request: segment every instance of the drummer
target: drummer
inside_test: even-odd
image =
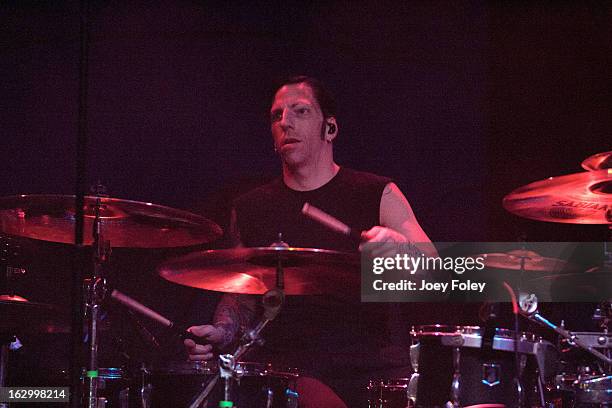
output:
[[[311,77],[300,76],[287,79],[276,88],[270,111],[271,129],[274,149],[281,158],[283,176],[240,197],[234,204],[230,230],[235,246],[257,247],[268,246],[281,237],[289,246],[349,251],[362,250],[364,243],[375,242],[400,243],[426,243],[418,247],[429,257],[437,253],[419,224],[408,201],[395,183],[388,178],[339,166],[333,159],[333,146],[339,132],[334,98],[321,82]],[[399,323],[401,333],[408,332],[397,320],[400,316],[389,316],[389,304],[361,304],[358,292],[350,299],[341,300],[332,296],[288,297],[279,316],[263,333],[267,343],[246,358],[263,358],[277,364],[301,368],[320,378],[329,386],[310,378],[303,378],[298,385],[301,407],[357,407],[366,404],[365,396],[361,395],[369,375],[390,373],[387,368],[399,368],[405,376],[409,360],[404,348],[394,346],[390,335]],[[211,360],[215,353],[228,351],[259,314],[259,307],[254,297],[243,295],[224,295],[217,307],[212,325],[193,326],[189,330],[201,338],[201,345],[185,339],[190,360]],[[327,229],[302,215],[300,211],[306,201],[362,232],[361,244]]]

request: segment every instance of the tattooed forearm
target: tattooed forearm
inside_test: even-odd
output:
[[[214,326],[224,329],[223,343],[219,345],[219,349],[226,349],[238,340],[239,336],[251,326],[256,314],[255,298],[251,296],[245,295],[226,294],[221,299],[217,307],[214,318]]]

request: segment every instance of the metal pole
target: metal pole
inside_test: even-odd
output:
[[[73,261],[72,285],[71,290],[72,311],[71,362],[70,366],[71,390],[71,396],[70,407],[75,408],[80,407],[82,401],[81,378],[83,347],[83,326],[84,304],[83,288],[85,259],[85,249],[83,245],[84,217],[84,200],[86,180],[87,138],[87,105],[88,83],[88,20],[89,4],[88,0],[81,0],[79,12],[80,20],[79,86],[78,105],[78,130],[76,144],[76,170],[75,203],[75,233],[74,242],[76,251]]]

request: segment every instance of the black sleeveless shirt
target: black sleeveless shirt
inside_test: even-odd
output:
[[[349,238],[326,228],[301,214],[301,210],[305,202],[321,209],[359,232],[380,224],[379,218],[381,197],[384,189],[391,179],[342,167],[328,183],[312,191],[296,191],[287,187],[281,178],[241,196],[234,204],[241,241],[246,247],[268,246],[277,240],[280,232],[284,242],[293,247],[319,248],[354,252],[358,251],[357,243]],[[332,360],[344,361],[350,355],[351,359],[359,358],[364,361],[362,353],[372,355],[386,343],[386,304],[361,304],[359,292],[349,298],[338,299],[331,296],[288,296],[279,316],[264,330],[265,346],[254,354],[259,358],[266,358],[318,372],[324,366],[335,365]],[[354,279],[360,279],[358,270]],[[329,357],[330,352],[337,358]]]
[[[283,240],[291,246],[319,248],[348,251],[356,251],[355,243],[344,236],[334,232],[301,214],[302,205],[307,202],[335,217],[358,231],[365,230],[379,224],[379,215],[380,201],[384,187],[392,181],[387,178],[342,167],[330,181],[321,187],[310,191],[296,191],[289,188],[279,178],[240,197],[235,204],[237,223],[241,236],[241,241],[246,247],[267,246],[277,241],[278,233],[282,233]]]

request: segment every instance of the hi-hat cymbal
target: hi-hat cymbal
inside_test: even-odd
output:
[[[284,289],[286,295],[305,295],[347,293],[358,292],[360,283],[359,274],[359,255],[322,249],[274,246],[202,251],[189,254],[167,262],[158,269],[160,276],[169,281],[183,285],[203,289],[223,292],[247,294],[262,294],[276,286],[276,267],[281,260],[284,273]]]
[[[53,305],[28,301],[18,296],[0,296],[0,330],[0,334],[16,335],[26,333],[62,333],[69,332],[69,324],[68,313]]]
[[[147,248],[179,247],[202,244],[212,241],[222,235],[221,228],[213,222],[201,216],[184,211],[148,203],[112,198],[101,197],[101,231],[105,240],[109,240],[112,247]],[[67,195],[20,195],[0,198],[0,231],[7,234],[46,241],[62,243],[74,243],[75,215],[75,197]],[[92,232],[97,197],[85,196],[84,245],[91,245],[93,241]]]
[[[583,161],[581,165],[584,169],[589,171],[593,171],[612,168],[612,151],[607,151],[609,152],[604,152],[595,154],[589,157]]]
[[[514,190],[504,198],[503,205],[506,210],[522,217],[542,221],[581,224],[612,224],[612,169],[605,169],[550,178],[532,183]]]
[[[510,270],[521,270],[521,264],[524,263],[523,267],[525,271],[532,272],[554,272],[577,268],[564,260],[555,258],[545,257],[533,251],[519,249],[503,253],[492,253],[475,255],[474,257],[480,257],[484,258],[484,262],[485,267]]]

